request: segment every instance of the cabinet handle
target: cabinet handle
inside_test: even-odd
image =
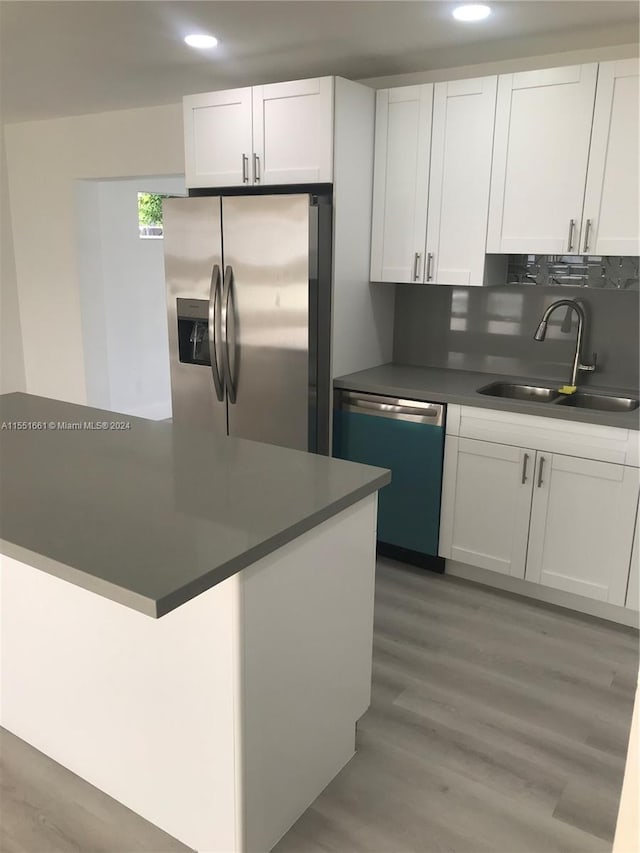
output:
[[[529,458],[529,454],[525,453],[523,457],[523,462],[521,482],[524,485],[527,481],[527,470]]]
[[[537,483],[537,487],[540,488],[543,484],[543,466],[546,459],[541,455],[539,466]]]
[[[576,223],[576,219],[571,219],[570,222],[569,232],[568,239],[568,245],[567,249],[570,253],[574,248],[573,242],[574,244],[574,232]]]
[[[248,183],[249,178],[248,175],[248,156],[243,153],[242,156],[242,179],[243,183]]]
[[[589,250],[589,238],[592,220],[587,218],[585,228],[585,235],[583,251],[586,254]]]
[[[253,156],[254,160],[254,182],[259,184],[260,180],[260,163],[259,156],[255,152]]]
[[[421,254],[420,252],[416,252],[414,256],[413,275],[413,281],[419,281],[419,269]]]
[[[432,280],[432,267],[433,257],[434,257],[433,253],[427,253],[427,262],[426,277],[426,281]]]

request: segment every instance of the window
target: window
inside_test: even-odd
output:
[[[162,201],[165,196],[157,194],[142,192],[138,192],[138,217],[139,237],[143,239],[161,239],[163,236],[163,220]]]

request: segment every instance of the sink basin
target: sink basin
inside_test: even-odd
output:
[[[557,399],[560,395],[557,389],[553,388],[523,384],[518,384],[498,382],[494,382],[477,390],[478,393],[490,396],[514,399],[524,401],[550,402]]]
[[[594,394],[582,392],[577,392],[558,401],[558,405],[579,408],[584,408],[603,411],[616,412],[632,411],[639,407],[639,401],[635,398]]]

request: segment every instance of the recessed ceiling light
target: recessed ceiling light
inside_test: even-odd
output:
[[[203,49],[215,47],[218,43],[217,39],[213,36],[205,34],[189,34],[183,40],[191,47]]]
[[[491,8],[482,4],[467,4],[455,8],[452,13],[457,20],[468,22],[478,21],[487,18],[491,13]]]

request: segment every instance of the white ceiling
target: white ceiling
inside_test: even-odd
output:
[[[44,0],[0,0],[0,95],[4,121],[16,121],[177,102],[186,93],[333,73],[356,79],[485,62],[581,48],[635,42],[638,38],[639,4],[633,0],[500,0],[486,0],[495,11],[491,18],[478,24],[459,24],[449,14],[457,3],[419,0],[294,1],[284,2],[237,0],[226,2],[155,0]],[[185,33],[202,30],[214,33],[221,43],[214,52],[198,52],[182,43]]]

